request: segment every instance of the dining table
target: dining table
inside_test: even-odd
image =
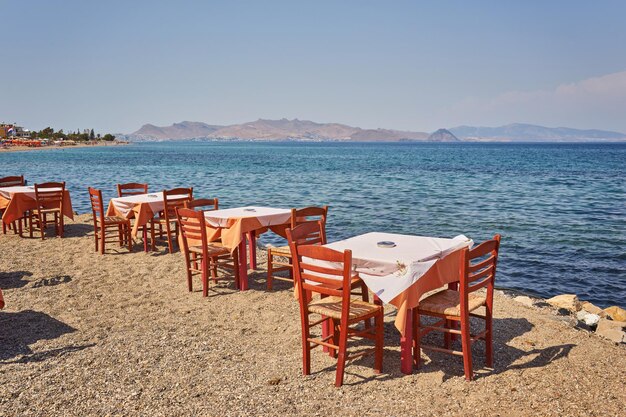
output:
[[[136,238],[141,228],[143,232],[144,250],[149,251],[146,226],[155,215],[164,210],[165,204],[163,192],[156,192],[122,197],[112,198],[109,203],[106,216],[116,216],[128,219],[135,219],[131,233],[132,237]],[[185,195],[168,196],[168,200],[174,200],[188,197]]]
[[[238,249],[239,271],[239,290],[244,291],[249,288],[248,277],[247,242],[249,242],[250,268],[256,270],[256,237],[268,230],[286,238],[285,230],[289,227],[291,215],[291,209],[257,206],[246,206],[224,209],[204,211],[205,223],[208,230],[208,240],[212,241],[221,238],[221,244],[232,252]]]
[[[401,335],[401,371],[406,374],[413,373],[413,309],[418,307],[420,298],[428,292],[460,280],[459,269],[462,258],[462,249],[473,246],[473,241],[462,234],[453,238],[442,238],[378,232],[373,232],[330,243],[323,246],[339,251],[351,250],[353,267],[369,289],[382,302],[393,305],[397,310],[395,325]]]
[[[34,186],[11,186],[7,187],[0,187],[0,210],[3,210],[2,220],[5,224],[9,224],[23,217],[30,210],[37,209],[35,190]],[[63,215],[71,219],[75,218],[71,201],[70,192],[66,189],[63,195],[63,202],[62,207],[63,211]],[[56,189],[53,188],[46,191],[60,191],[60,188]],[[47,208],[55,208],[53,207],[44,207]]]

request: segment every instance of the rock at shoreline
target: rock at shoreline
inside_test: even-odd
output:
[[[583,301],[581,305],[582,309],[587,312],[593,314],[597,315],[603,318],[607,317],[607,313],[603,310],[595,305],[587,301]]]
[[[605,319],[600,319],[595,333],[610,340],[616,343],[626,343],[626,333],[624,330],[626,327],[626,321],[616,321]]]
[[[620,322],[626,322],[626,310],[623,309],[617,306],[612,306],[603,310],[612,320]]]
[[[518,296],[514,298],[513,299],[513,300],[528,307],[533,307],[533,301],[530,297],[526,296]]]
[[[578,298],[575,294],[563,294],[551,298],[545,301],[555,307],[566,309],[573,312],[578,312],[581,308],[581,304]]]
[[[596,314],[589,313],[583,310],[582,310],[577,313],[577,319],[585,324],[591,328],[593,328],[597,325],[600,320],[600,316]]]

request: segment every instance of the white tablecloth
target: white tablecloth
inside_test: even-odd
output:
[[[473,241],[462,235],[451,239],[373,232],[324,245],[337,251],[352,250],[353,266],[371,291],[375,293],[381,300],[388,303],[398,295],[407,289],[428,271],[438,260],[455,251],[473,245]],[[394,242],[396,246],[391,248],[381,248],[376,243],[384,241]]]

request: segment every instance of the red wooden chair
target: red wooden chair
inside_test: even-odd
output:
[[[195,199],[185,202],[185,208],[196,210],[201,209],[201,211],[210,211],[219,209],[219,203],[218,198],[201,198],[199,199]]]
[[[127,243],[129,249],[132,253],[132,248],[131,227],[130,220],[116,216],[105,216],[102,194],[100,190],[89,187],[89,195],[92,209],[94,229],[95,245],[96,252],[100,249],[100,253],[104,255],[106,243],[117,242],[121,248]]]
[[[285,246],[268,248],[267,253],[267,290],[271,292],[273,284],[273,280],[277,280],[293,282],[293,273],[291,252],[289,246]],[[293,229],[298,225],[309,222],[314,222],[321,221],[325,227],[327,218],[328,206],[321,207],[308,207],[300,209],[291,209],[290,228]],[[289,271],[289,278],[278,276],[274,274],[281,271]],[[320,236],[322,245],[326,243],[326,238],[325,233]],[[279,257],[278,261],[275,257]]]
[[[19,176],[11,176],[0,178],[0,187],[23,186],[25,185],[24,175]],[[13,222],[8,226],[13,229],[14,233],[17,234],[19,229],[19,234],[21,235],[22,226],[22,222],[25,218],[21,218]],[[4,235],[7,231],[7,225],[2,221],[2,229]],[[0,209],[0,219],[4,213],[4,209]]]
[[[168,244],[169,253],[173,253],[174,249],[174,242],[178,237],[178,224],[175,210],[178,208],[184,208],[186,203],[193,200],[193,188],[176,188],[169,190],[163,190],[164,205],[164,209],[151,223],[151,231],[152,249],[155,250],[155,225],[159,225],[159,228],[165,227],[166,236]]]
[[[118,197],[122,197],[135,195],[146,194],[148,193],[148,184],[144,183],[127,183],[121,184],[119,183],[115,186],[117,187]]]
[[[123,197],[136,195],[147,194],[149,186],[147,183],[133,183],[118,183],[116,186],[118,194],[118,197]],[[142,234],[144,241],[144,247],[147,252],[147,227],[145,224],[142,228]]]
[[[2,291],[0,288],[0,310],[4,308],[5,304]]]
[[[49,222],[48,215],[52,215],[56,233],[58,237],[63,237],[64,231],[63,204],[65,188],[65,182],[47,182],[49,183],[34,184],[35,192],[36,208],[30,210],[28,217],[29,219],[29,230],[30,236],[32,239],[34,227],[40,229],[41,239],[45,239],[45,230]]]
[[[188,288],[190,292],[194,289],[192,279],[194,275],[201,275],[203,287],[203,296],[208,297],[209,281],[208,276],[210,271],[213,281],[217,282],[217,267],[220,266],[224,268],[234,270],[234,278],[237,288],[239,285],[239,273],[238,252],[237,248],[231,255],[230,251],[219,244],[209,243],[207,239],[207,233],[204,215],[202,211],[196,211],[189,209],[176,207],[175,211],[181,234],[187,274]]]
[[[418,367],[420,356],[420,347],[426,349],[462,356],[464,361],[465,379],[469,381],[473,378],[471,346],[476,340],[484,340],[486,344],[486,366],[493,367],[493,332],[492,328],[493,306],[493,297],[497,260],[501,235],[496,234],[492,240],[486,241],[472,249],[463,249],[463,258],[460,268],[459,290],[447,289],[436,293],[420,301],[418,308],[414,309],[413,321],[417,328],[414,334],[414,362]],[[444,348],[421,344],[420,338],[432,331],[439,331],[444,333]],[[470,316],[485,320],[485,330],[475,335],[470,334]],[[451,335],[461,335],[462,351],[450,350]],[[420,316],[431,316],[441,319],[434,324],[421,326]],[[481,307],[485,307],[485,315],[480,315],[472,312]],[[486,287],[486,294],[475,294],[476,291]],[[460,330],[457,329],[456,323],[460,323]]]
[[[347,339],[356,337],[369,338],[376,342],[373,350],[375,355],[374,368],[377,373],[382,372],[383,338],[383,307],[360,300],[351,298],[351,289],[353,281],[360,279],[352,272],[352,254],[350,250],[339,252],[320,246],[303,244],[302,238],[312,225],[308,223],[287,231],[293,256],[295,281],[298,293],[302,329],[303,375],[310,375],[310,351],[319,345],[329,348],[334,357],[334,351],[338,351],[335,386],[339,388],[343,383],[345,365],[347,360],[370,353],[372,349],[364,350],[348,357],[347,352]],[[316,338],[311,335],[311,328],[317,325],[329,325],[333,328],[328,336]],[[363,330],[350,327],[362,321],[368,322],[372,317],[375,321],[375,327],[366,326]],[[311,322],[309,315],[318,314],[322,318]],[[321,294],[322,298],[313,300],[313,293]],[[332,263],[337,267],[327,265],[328,261]],[[315,262],[321,262],[326,266],[321,266]]]

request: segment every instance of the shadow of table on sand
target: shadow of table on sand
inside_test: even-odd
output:
[[[84,349],[94,345],[70,346],[34,353],[29,346],[41,340],[51,340],[77,330],[72,327],[44,313],[30,310],[26,310],[15,313],[9,312],[0,312],[0,356],[0,364],[37,362],[68,353]],[[18,356],[22,356],[16,360],[8,361]]]
[[[21,288],[27,285],[30,281],[24,280],[25,277],[29,277],[33,275],[32,272],[26,271],[16,271],[12,272],[0,272],[0,288],[4,289],[8,289]]]

